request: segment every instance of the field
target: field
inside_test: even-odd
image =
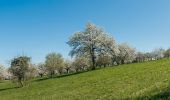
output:
[[[122,65],[113,67],[109,67],[87,72],[71,75],[56,78],[50,79],[35,79],[26,86],[22,88],[16,88],[14,84],[9,81],[4,81],[0,82],[0,100],[97,100],[95,99],[102,100],[111,100],[116,99],[114,100],[127,99],[154,99],[152,100],[159,99],[157,100],[164,99],[170,99],[170,60],[166,59],[162,59],[164,60],[155,61],[140,63]]]

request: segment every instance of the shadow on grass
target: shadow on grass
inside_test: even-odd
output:
[[[0,93],[2,91],[15,89],[19,87],[9,87],[11,88],[6,88],[0,89]]]
[[[88,72],[95,71],[95,70],[85,70],[87,71],[82,71],[74,73],[66,74],[55,76],[51,77],[53,78],[47,76],[42,78],[40,78],[34,81],[36,81],[37,82],[47,80],[49,79],[60,78],[71,76],[80,74]],[[100,70],[104,68],[97,68],[96,70]]]
[[[40,78],[36,80],[35,81],[37,82],[47,80],[49,79],[60,78],[71,76],[83,73],[88,72],[90,71],[83,71],[81,72],[73,73],[60,75],[56,76],[51,77],[53,78],[49,77]]]
[[[159,93],[150,97],[151,100],[166,100],[170,99],[170,90],[166,90],[166,91]]]
[[[153,95],[147,96],[138,97],[135,99],[140,100],[169,100],[170,98],[170,87],[160,92]]]

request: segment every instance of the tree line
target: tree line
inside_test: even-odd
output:
[[[64,59],[62,55],[58,53],[53,52],[46,55],[45,60],[44,62],[37,64],[32,64],[31,61],[31,57],[26,56],[22,56],[16,57],[12,59],[10,64],[10,68],[7,70],[2,66],[0,66],[0,79],[10,79],[18,84],[18,86],[22,87],[24,86],[24,82],[35,77],[40,77],[47,76],[50,78],[52,78],[58,75],[62,75],[81,72],[82,71],[94,70],[98,68],[109,66],[116,66],[122,64],[136,63],[141,62],[154,60],[158,60],[164,58],[170,58],[170,49],[164,50],[166,49],[159,48],[147,53],[143,52],[139,52],[133,47],[126,43],[120,43],[122,44],[117,43],[113,37],[106,32],[105,32],[103,28],[97,26],[89,22],[86,26],[84,31],[74,33],[69,39],[67,43],[70,46],[71,50],[69,54],[73,59],[72,60]]]

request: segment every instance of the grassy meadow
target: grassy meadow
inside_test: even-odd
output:
[[[33,82],[28,83],[28,85],[22,88],[16,88],[14,84],[10,81],[0,81],[0,100],[115,100],[130,99],[128,100],[137,99],[145,100],[149,99],[154,100],[158,100],[162,99],[164,100],[170,98],[170,59],[162,59],[162,60],[146,62],[142,63],[129,64],[111,67],[104,68],[92,71],[76,74],[59,77],[54,78],[50,79],[46,78],[42,79],[38,79],[30,80]]]

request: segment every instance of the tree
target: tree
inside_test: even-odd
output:
[[[46,72],[46,68],[44,63],[40,63],[37,65],[38,69],[37,67],[38,73],[40,76],[40,77],[44,77],[43,76]]]
[[[26,74],[29,70],[30,60],[32,58],[25,56],[19,56],[21,57],[17,57],[11,60],[11,64],[10,71],[12,74],[14,79],[15,77],[22,88],[23,86],[23,82],[24,82],[26,78]]]
[[[0,64],[0,80],[3,80],[5,77],[5,69],[2,64],[1,66]]]
[[[117,58],[118,61],[116,61],[120,64],[121,63],[122,64],[127,63],[131,63],[135,60],[136,56],[135,58],[135,52],[136,52],[134,48],[130,47],[127,43],[122,43],[124,44],[119,44],[118,47],[120,52],[119,53],[118,58],[117,56],[118,60]]]
[[[100,36],[100,40],[101,42],[99,46],[100,48],[98,51],[99,57],[98,61],[101,57],[102,56],[109,56],[108,62],[111,58],[111,62],[113,66],[114,65],[117,57],[119,53],[120,52],[116,43],[113,37],[112,37],[107,34],[104,34]]]
[[[144,62],[145,60],[145,54],[142,52],[137,52],[136,55],[136,62]]]
[[[77,57],[72,64],[72,65],[74,68],[76,72],[83,70],[85,70],[88,66],[88,60],[86,58],[82,57]]]
[[[160,59],[164,57],[165,50],[161,48],[157,48],[151,52],[152,55],[155,60],[156,60]]]
[[[28,70],[25,75],[27,77],[24,79],[28,80],[34,78],[38,76],[38,72],[35,64],[30,64],[28,68]]]
[[[66,70],[67,74],[68,74],[71,68],[72,62],[69,60],[65,60],[64,63],[64,69]]]
[[[104,66],[105,67],[111,65],[112,63],[111,57],[107,54],[100,54],[97,59],[97,64],[99,67]]]
[[[144,56],[144,61],[148,61],[152,60],[152,54],[148,52],[143,54]]]
[[[72,49],[70,53],[70,54],[72,57],[76,55],[77,56],[85,56],[90,58],[92,63],[92,70],[94,70],[96,66],[96,60],[97,52],[101,49],[99,45],[100,45],[102,41],[101,40],[102,35],[105,34],[106,34],[103,30],[102,28],[97,27],[93,24],[92,23],[88,23],[86,26],[86,27],[85,31],[81,32],[77,32],[72,36],[70,38],[68,42],[67,43],[71,48],[72,46]]]
[[[45,66],[49,73],[49,74],[51,77],[52,78],[55,73],[56,69],[61,75],[63,68],[63,59],[61,54],[57,53],[49,53],[46,57]]]
[[[165,59],[166,58],[170,58],[170,48],[166,50],[164,54]]]

